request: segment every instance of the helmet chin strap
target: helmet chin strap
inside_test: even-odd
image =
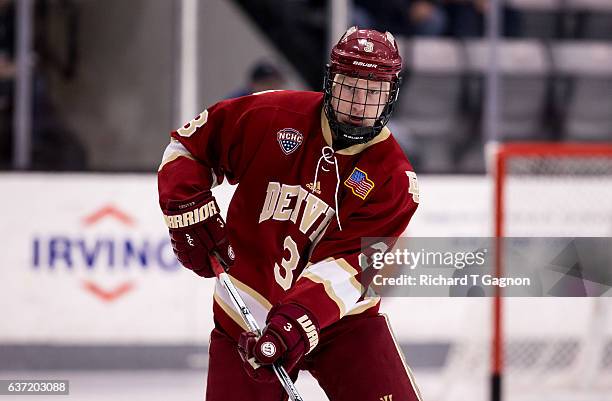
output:
[[[381,130],[376,130],[375,127],[350,127],[344,124],[338,123],[330,124],[333,134],[333,146],[334,150],[341,150],[351,146],[368,142],[379,134]]]
[[[325,110],[329,113],[328,118],[328,122],[332,131],[333,147],[335,151],[341,150],[349,147],[355,145],[367,143],[377,136],[381,132],[383,127],[380,121],[377,119],[374,126],[353,126],[346,124],[340,123],[337,119],[333,110]]]

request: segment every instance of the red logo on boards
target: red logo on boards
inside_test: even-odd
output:
[[[86,216],[82,219],[83,225],[87,227],[92,226],[107,218],[113,219],[126,226],[134,226],[135,222],[133,218],[113,205],[109,204]],[[87,280],[83,280],[83,288],[90,293],[104,302],[113,302],[125,295],[133,289],[135,285],[131,281],[120,283],[113,288],[108,289],[104,289],[94,282]]]
[[[108,217],[112,218],[118,221],[127,226],[134,226],[134,220],[128,215],[112,205],[106,205],[95,212],[83,218],[83,226],[89,226],[93,225],[97,223],[101,220]]]

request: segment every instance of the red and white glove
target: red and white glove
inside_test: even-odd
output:
[[[267,325],[264,329],[259,339],[254,332],[243,332],[239,337],[238,348],[243,361],[243,365],[248,375],[258,382],[274,382],[278,380],[270,366],[279,361],[289,373],[300,361],[303,357],[315,348],[319,340],[319,331],[317,321],[303,308],[295,303],[275,306],[269,313],[267,319]]]
[[[183,201],[170,201],[163,210],[165,220],[169,230],[173,250],[181,264],[202,277],[215,277],[211,264],[210,258],[215,255],[227,271],[233,263],[235,258],[234,252],[226,235],[226,225],[219,212],[219,208],[210,190]]]

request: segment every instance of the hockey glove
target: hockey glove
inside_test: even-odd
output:
[[[306,310],[295,304],[287,304],[274,307],[269,313],[267,319],[267,325],[264,329],[259,339],[254,332],[244,332],[240,335],[238,348],[243,361],[243,365],[248,375],[258,382],[274,382],[278,380],[269,365],[280,362],[290,373],[306,354],[316,347],[319,337],[319,331],[317,323]]]
[[[210,190],[184,201],[170,201],[163,211],[165,220],[168,226],[173,250],[181,264],[202,277],[215,277],[209,257],[216,256],[226,270],[233,264],[235,256],[232,248],[227,238],[225,224],[219,212],[219,208]]]

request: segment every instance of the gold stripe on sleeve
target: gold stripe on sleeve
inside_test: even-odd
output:
[[[310,272],[306,272],[301,276],[308,279],[316,283],[321,284],[324,286],[325,291],[330,298],[336,303],[340,310],[340,317],[344,316],[346,312],[346,306],[342,300],[338,297],[334,291],[330,282]]]
[[[356,315],[361,313],[379,304],[380,300],[380,297],[373,297],[375,298],[370,298],[363,301],[360,301],[364,303],[355,308],[350,310],[347,314],[348,315]]]
[[[250,287],[240,281],[233,276],[229,275],[232,282],[238,289],[248,294],[252,297],[264,308],[268,311],[272,308],[272,304],[262,295]]]
[[[349,280],[351,284],[360,294],[363,293],[363,286],[359,283],[355,277],[359,272],[349,263],[343,258],[333,260],[337,265],[347,272],[351,276]]]

